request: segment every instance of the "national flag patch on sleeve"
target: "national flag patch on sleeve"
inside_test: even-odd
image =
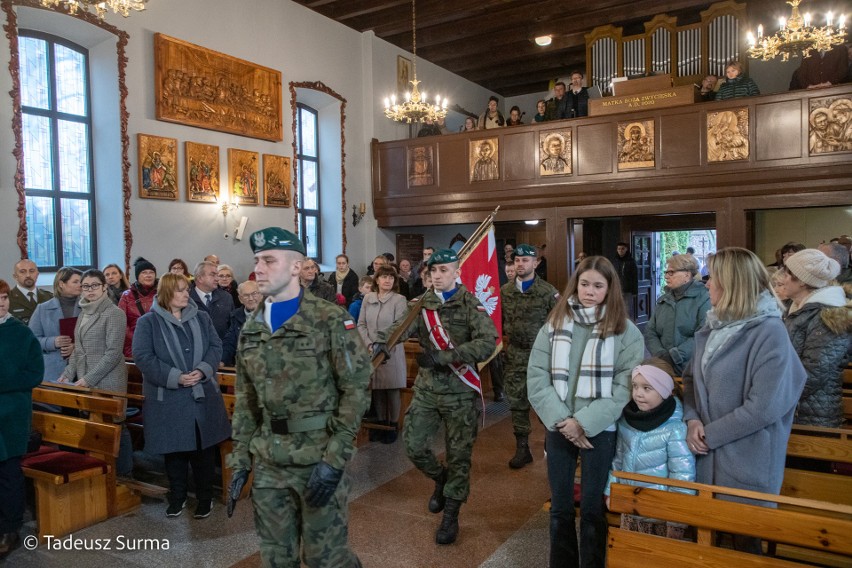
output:
[[[356,326],[355,322],[352,320],[344,320],[344,326],[346,330],[351,330],[355,328]]]

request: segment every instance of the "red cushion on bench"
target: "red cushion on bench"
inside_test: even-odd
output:
[[[25,454],[21,457],[22,461],[30,458],[43,455],[60,451],[58,447],[50,445],[41,445],[37,451],[32,452]]]
[[[80,454],[64,451],[55,452],[44,454],[22,460],[22,467],[34,469],[47,473],[55,475],[62,475],[65,482],[68,482],[68,476],[74,473],[97,467],[100,467],[104,475],[108,470],[108,464],[101,460],[84,454]]]

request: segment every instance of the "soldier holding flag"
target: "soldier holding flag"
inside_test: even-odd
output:
[[[470,488],[469,478],[473,445],[477,434],[478,411],[474,403],[482,388],[475,367],[477,363],[487,360],[494,350],[497,332],[482,303],[462,285],[456,284],[461,272],[459,256],[452,249],[443,249],[434,253],[428,262],[433,288],[427,291],[420,302],[410,303],[408,311],[419,309],[418,317],[402,332],[400,339],[404,339],[417,330],[420,344],[424,351],[417,359],[420,368],[414,386],[414,396],[407,413],[403,431],[406,453],[416,467],[435,482],[435,488],[428,505],[431,513],[443,512],[442,522],[436,533],[437,544],[450,544],[456,540],[459,528],[458,515],[461,504],[466,501]],[[373,345],[373,356],[383,353],[388,356],[386,341],[406,322],[407,313],[381,334]],[[442,465],[432,451],[432,441],[443,423],[446,434],[446,465]]]

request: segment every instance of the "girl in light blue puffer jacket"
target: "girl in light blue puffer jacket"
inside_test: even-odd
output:
[[[616,470],[687,481],[695,481],[695,460],[686,443],[687,426],[683,421],[683,409],[680,401],[674,393],[674,383],[667,362],[652,357],[632,370],[632,397],[618,422],[616,455],[613,461],[612,470]],[[620,525],[626,529],[676,538],[682,537],[683,526],[647,518],[624,514]],[[666,486],[621,480],[618,482],[665,490]],[[604,494],[609,495],[610,486],[615,480],[611,471]]]

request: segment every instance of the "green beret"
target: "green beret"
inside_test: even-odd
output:
[[[516,247],[514,251],[514,255],[518,257],[530,257],[537,258],[537,250],[534,246],[527,244],[521,244]]]
[[[427,266],[431,266],[437,264],[446,264],[460,261],[455,250],[449,249],[442,249],[433,253],[427,262]]]
[[[270,250],[286,250],[298,252],[305,255],[306,251],[302,242],[295,234],[279,227],[270,227],[254,232],[251,236],[250,243],[253,253]]]

